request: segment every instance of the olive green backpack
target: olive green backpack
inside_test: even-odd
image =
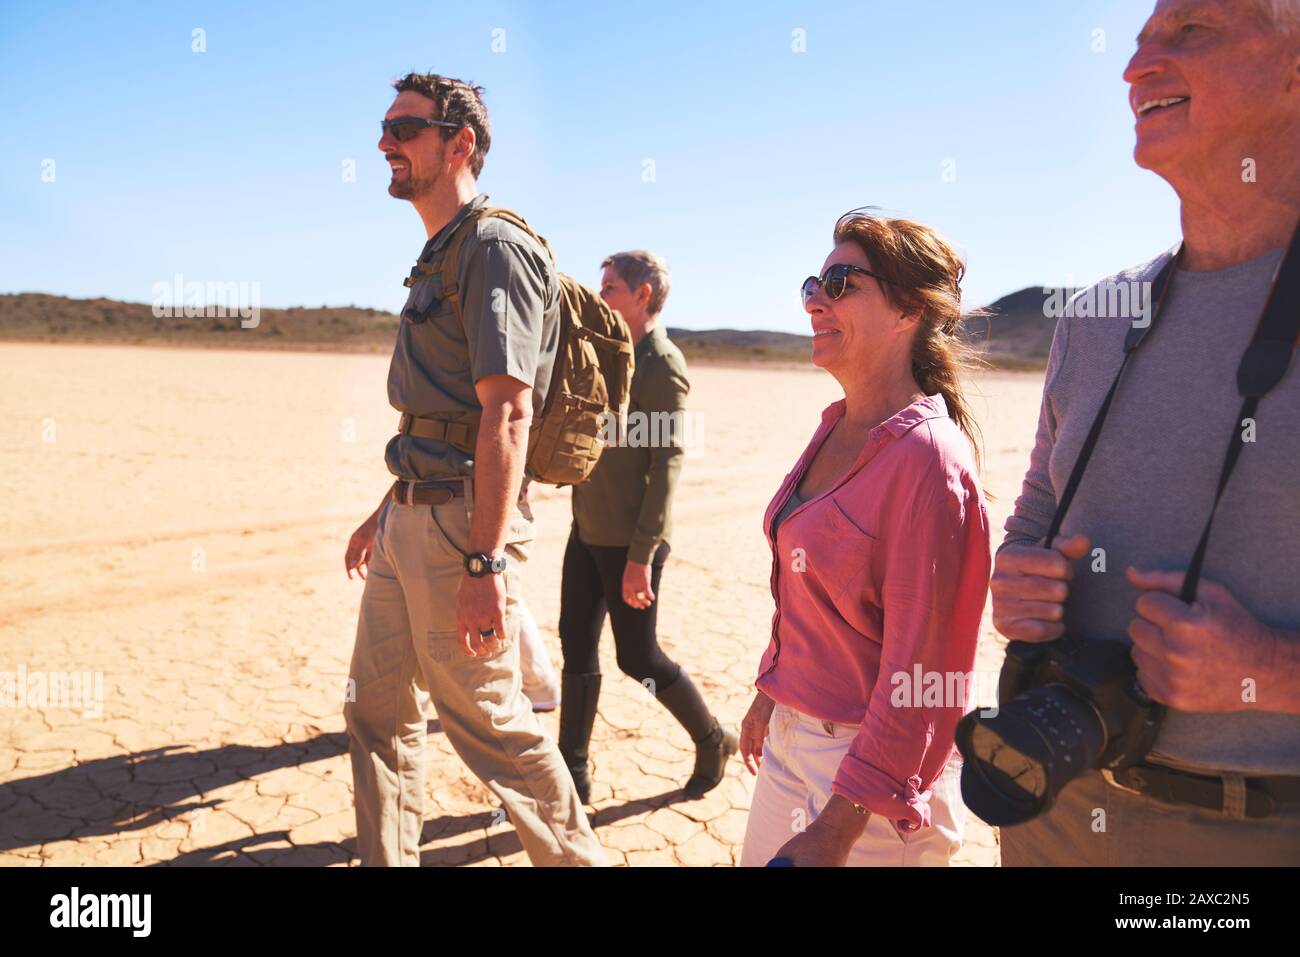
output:
[[[625,428],[633,366],[633,347],[630,329],[619,313],[608,306],[595,291],[564,274],[558,274],[560,289],[560,332],[554,367],[540,415],[534,416],[529,433],[526,463],[534,481],[561,486],[578,485],[590,475],[603,449],[603,438],[611,433],[622,435]],[[442,295],[461,317],[458,276],[463,244],[480,217],[498,217],[529,233],[546,251],[554,265],[556,256],[548,243],[517,214],[505,208],[484,206],[473,211],[449,238],[440,261],[418,264],[424,274],[442,273]],[[477,434],[476,421],[453,432],[449,424],[403,416],[404,432],[440,438],[472,454]]]

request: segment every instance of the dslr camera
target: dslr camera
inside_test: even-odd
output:
[[[1140,689],[1128,645],[1121,641],[1087,641],[1067,636],[1046,643],[1011,641],[999,679],[999,706],[995,714],[968,713],[957,726],[956,743],[964,759],[960,788],[968,808],[994,827],[1020,824],[1048,810],[1068,783],[1091,769],[1107,774],[1140,763],[1152,747],[1164,709]]]

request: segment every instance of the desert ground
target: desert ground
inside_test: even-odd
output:
[[[0,710],[0,865],[143,864],[356,865],[350,770],[341,711],[362,583],[344,576],[346,539],[390,484],[381,456],[397,419],[386,401],[386,356],[3,342],[0,357],[6,381],[0,425],[0,583],[0,670],[26,682],[27,698]],[[726,723],[739,725],[770,629],[769,555],[760,527],[764,507],[839,390],[817,370],[700,366],[692,368],[691,406],[703,428],[701,445],[686,459],[675,504],[675,538],[660,593],[661,644],[691,672]],[[632,865],[730,865],[738,860],[754,780],[735,759],[723,784],[702,800],[686,801],[678,790],[692,767],[690,741],[641,686],[618,673],[608,628],[601,651],[606,683],[593,740],[595,828],[613,863]],[[431,720],[422,859],[426,865],[526,865],[512,827],[495,813],[493,797],[461,764]],[[985,372],[972,383],[987,454],[984,473],[996,537],[1015,498],[1032,441],[1042,375]],[[568,493],[533,487],[539,538],[526,573],[526,595],[556,661],[560,560],[569,522]],[[960,864],[996,865],[996,834],[971,815]],[[1003,650],[985,612],[979,667],[995,674]],[[81,700],[52,694],[54,677],[90,673]],[[557,714],[542,717],[554,734]]]

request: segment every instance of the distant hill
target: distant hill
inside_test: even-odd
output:
[[[395,314],[357,307],[261,309],[257,327],[243,329],[239,315],[220,317],[154,317],[150,304],[125,302],[109,299],[74,299],[43,294],[25,293],[0,296],[0,338],[52,341],[94,341],[249,348],[265,347],[341,351],[390,351],[399,320]]]
[[[156,318],[149,304],[103,299],[77,299],[36,293],[0,294],[0,339],[39,341],[78,341],[387,353],[391,350],[399,318],[392,313],[353,306],[311,308],[261,309],[257,327],[242,329],[240,316]],[[1055,323],[1043,315],[1044,296],[1040,287],[1031,287],[1002,298],[988,307],[990,318],[966,321],[967,338],[982,350],[993,365],[1011,368],[1042,368],[1047,356]],[[667,332],[689,360],[807,363],[811,350],[811,336],[759,330],[689,330],[668,326]]]
[[[667,334],[688,359],[726,361],[765,360],[808,364],[811,353],[811,336],[760,330],[735,330],[729,329],[695,330],[667,327]]]
[[[1025,288],[1002,297],[984,308],[987,317],[973,316],[964,320],[963,327],[968,341],[979,349],[990,364],[1004,368],[1043,368],[1046,364],[1055,328],[1055,319],[1045,315],[1045,308],[1053,291],[1045,292],[1043,286]],[[1067,298],[1074,290],[1062,289],[1062,296]]]

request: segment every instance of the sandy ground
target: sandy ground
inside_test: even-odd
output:
[[[355,864],[351,782],[341,708],[362,585],[342,573],[344,543],[388,485],[381,454],[397,418],[385,401],[386,357],[295,353],[0,343],[6,385],[0,422],[0,583],[0,670],[26,682],[27,701],[0,711],[0,864]],[[686,461],[675,506],[676,538],[661,590],[660,633],[663,647],[689,670],[725,721],[739,724],[770,626],[769,557],[759,524],[765,505],[838,391],[832,379],[816,371],[700,367],[693,370],[691,404],[703,424],[703,446]],[[606,686],[594,738],[596,829],[614,862],[632,864],[729,864],[738,859],[753,780],[736,759],[724,784],[703,800],[686,802],[678,790],[692,765],[688,739],[640,685],[618,673],[608,630],[601,650]],[[431,727],[422,857],[426,864],[526,864],[511,826],[497,821],[490,793],[465,771],[434,723]],[[975,404],[986,439],[985,481],[997,532],[1014,500],[1032,440],[1041,376],[987,373],[978,380]],[[539,538],[527,575],[526,593],[556,660],[560,557],[569,521],[567,493],[534,488]],[[961,863],[996,864],[996,834],[972,816]],[[1002,650],[985,614],[979,667],[995,673]],[[89,672],[84,699],[55,696],[53,678]]]

